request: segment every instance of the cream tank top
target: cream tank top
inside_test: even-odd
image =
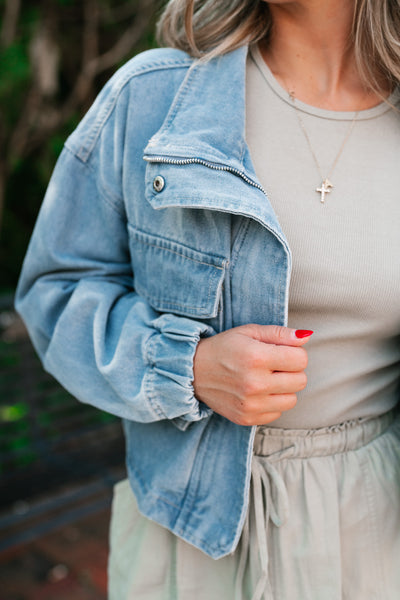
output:
[[[248,56],[246,90],[246,136],[256,173],[268,196],[292,250],[293,264],[289,294],[289,326],[316,331],[306,346],[309,358],[307,388],[299,393],[296,407],[284,414],[270,426],[299,429],[323,427],[349,420],[380,415],[394,407],[400,395],[400,115],[386,103],[360,111],[330,179],[334,186],[322,204],[316,188],[322,183],[319,172],[289,95],[278,83],[265,63],[257,47],[253,47]],[[295,101],[324,177],[329,172],[356,113],[324,110]],[[398,92],[389,99],[398,104]]]

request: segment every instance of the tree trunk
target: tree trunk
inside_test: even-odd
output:
[[[6,0],[4,8],[3,21],[1,30],[0,35],[0,41],[3,47],[7,47],[14,41],[19,17],[20,9],[20,0]]]
[[[0,165],[0,238],[1,238],[3,219],[4,213],[5,197],[6,175],[6,168],[3,160],[1,158]]]

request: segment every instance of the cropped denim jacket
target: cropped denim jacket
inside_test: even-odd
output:
[[[255,428],[236,425],[217,414],[196,399],[193,389],[193,357],[199,338],[245,323],[286,325],[291,261],[290,251],[265,192],[257,180],[245,140],[245,71],[247,47],[206,63],[195,61],[179,50],[153,50],[136,56],[115,74],[67,142],[54,171],[25,259],[15,301],[46,369],[77,398],[123,418],[126,437],[128,475],[141,512],[216,559],[233,551],[238,543],[247,509]]]

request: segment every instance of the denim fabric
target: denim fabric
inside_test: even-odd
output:
[[[135,57],[111,79],[74,133],[69,137],[54,172],[31,241],[18,286],[16,306],[25,321],[45,368],[79,399],[123,418],[127,442],[127,463],[130,482],[141,512],[216,559],[235,550],[247,512],[254,428],[234,425],[196,400],[193,390],[193,357],[199,338],[248,322],[286,324],[291,257],[289,249],[267,197],[256,178],[244,136],[246,47],[206,63],[194,62],[178,50],[154,50]]]

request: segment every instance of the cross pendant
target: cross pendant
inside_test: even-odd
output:
[[[325,179],[322,183],[320,188],[318,188],[315,190],[321,194],[320,200],[322,204],[325,202],[325,194],[330,193],[333,186],[329,179]]]

